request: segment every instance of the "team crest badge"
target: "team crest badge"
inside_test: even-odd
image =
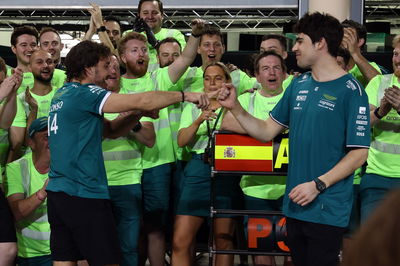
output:
[[[236,154],[234,149],[232,148],[234,147],[227,147],[224,151],[224,158],[235,158]]]

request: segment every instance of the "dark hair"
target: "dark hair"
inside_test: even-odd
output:
[[[338,56],[342,57],[346,66],[349,64],[351,56],[348,50],[341,47],[340,47],[338,51],[337,57]]]
[[[0,58],[0,72],[3,72],[7,74],[7,67],[5,62],[3,58],[1,56]]]
[[[203,79],[205,76],[206,71],[209,67],[213,66],[217,66],[219,67],[223,70],[226,80],[231,80],[230,72],[228,68],[221,62],[213,62],[209,64],[205,67],[203,74]]]
[[[145,2],[157,2],[158,4],[159,10],[162,16],[163,14],[163,3],[159,0],[140,0],[138,4],[138,14],[140,14],[142,4]]]
[[[284,51],[288,50],[287,49],[287,40],[285,36],[277,34],[267,34],[262,37],[262,42],[270,39],[274,39],[278,40],[283,48]]]
[[[71,49],[66,58],[65,61],[67,80],[70,81],[73,79],[79,79],[84,78],[86,74],[84,69],[91,67],[96,66],[100,60],[108,57],[112,55],[110,49],[104,45],[90,41],[82,41]]]
[[[12,46],[16,46],[18,37],[25,34],[34,36],[36,39],[36,44],[38,41],[38,32],[35,27],[29,26],[22,26],[14,28],[13,32],[11,36],[11,40],[10,41]]]
[[[39,41],[41,37],[44,33],[51,32],[56,33],[59,38],[61,43],[61,38],[58,32],[58,31],[51,27],[46,27],[42,28],[39,34]]]
[[[272,51],[266,51],[262,53],[257,56],[254,62],[254,72],[258,74],[259,72],[259,63],[261,59],[266,57],[269,56],[274,56],[278,58],[279,58],[283,72],[286,72],[287,68],[285,64],[284,59],[279,54],[274,51],[270,50]]]
[[[131,40],[138,40],[147,43],[147,38],[142,34],[135,32],[132,31],[127,34],[124,35],[120,40],[118,44],[118,51],[119,55],[122,55],[124,52],[126,43]]]
[[[219,36],[221,40],[221,42],[224,46],[224,40],[221,32],[219,28],[211,26],[206,25],[205,29],[200,38],[200,43],[202,42],[202,38],[204,35],[215,36]]]
[[[157,53],[159,53],[159,49],[162,44],[169,43],[177,43],[179,46],[181,51],[182,49],[181,45],[178,40],[172,37],[168,37],[164,39],[159,42],[156,47]]]
[[[327,44],[329,54],[336,58],[338,50],[343,38],[343,28],[339,21],[331,15],[324,13],[324,14],[317,12],[310,14],[308,13],[303,16],[295,26],[295,32],[304,34],[308,35],[313,43],[317,42],[324,38]]]
[[[365,26],[353,20],[346,19],[341,23],[344,28],[353,28],[356,30],[357,34],[357,40],[364,39],[364,42],[361,48],[366,44],[367,36],[367,30]]]
[[[104,21],[109,22],[107,21],[112,21],[116,22],[121,28],[121,24],[120,21],[117,17],[113,16],[106,16],[104,19]]]

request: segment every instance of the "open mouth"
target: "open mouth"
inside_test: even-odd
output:
[[[268,79],[268,82],[273,83],[274,83],[278,80],[276,79]]]
[[[146,60],[138,60],[137,63],[139,65],[144,65],[145,61]]]
[[[43,74],[50,74],[50,69],[46,68],[47,69],[44,69],[40,72]]]
[[[215,59],[216,57],[216,55],[214,54],[209,54],[208,57],[210,59]]]

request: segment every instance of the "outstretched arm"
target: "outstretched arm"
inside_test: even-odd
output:
[[[144,111],[151,111],[157,109],[161,109],[173,104],[180,102],[183,100],[187,102],[191,102],[195,104],[200,108],[206,108],[209,104],[209,100],[206,94],[200,93],[184,92],[186,93],[178,92],[150,91],[152,92],[146,92],[134,94],[120,94],[112,93],[107,99],[103,107],[103,112],[110,113],[117,113],[129,111],[133,110]]]
[[[282,131],[286,128],[276,122],[270,118],[264,121],[256,118],[243,109],[236,97],[236,90],[232,84],[225,84],[217,99],[222,106],[229,110],[239,123],[242,128],[251,136],[263,142],[267,142],[271,140]]]

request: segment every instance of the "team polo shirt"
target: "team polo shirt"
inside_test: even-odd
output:
[[[296,78],[286,90],[281,100],[270,113],[270,117],[281,125],[289,128],[290,163],[288,167],[288,173],[287,184],[283,207],[284,214],[289,217],[305,221],[342,227],[346,227],[348,223],[352,204],[352,185],[353,179],[352,175],[338,182],[319,195],[309,204],[303,207],[295,203],[288,198],[288,194],[293,188],[302,183],[309,182],[331,170],[346,154],[351,148],[368,148],[370,141],[369,108],[367,96],[362,86],[349,74],[328,82],[319,82],[313,79],[310,71]]]
[[[364,76],[356,64],[355,64],[351,70],[349,70],[349,73],[352,75],[365,87],[367,86],[368,82],[365,78]],[[378,65],[374,62],[369,62],[369,64],[375,68],[379,73],[382,73],[381,70]]]
[[[53,75],[51,82],[52,87],[55,88],[61,88],[66,80],[66,76],[65,71],[59,69],[55,69]],[[17,91],[17,95],[23,92],[28,88],[33,88],[34,84],[34,78],[32,73],[30,72],[27,72],[23,73],[23,79],[21,84]],[[9,76],[13,73],[10,67],[7,71],[7,75]]]
[[[372,129],[372,134],[371,145],[368,156],[366,173],[370,173],[393,178],[400,178],[400,116],[395,109],[392,108],[389,113],[374,125]],[[386,85],[380,88],[380,84],[384,76],[380,75],[373,78],[368,85],[366,89],[370,104],[376,107],[380,107],[380,101],[384,95],[384,89],[394,85],[400,87],[400,83],[397,77],[393,74],[387,77],[391,79],[389,79]]]
[[[50,225],[47,218],[47,199],[42,204],[27,217],[20,221],[16,222],[16,230],[18,250],[18,257],[29,258],[51,254],[50,247]],[[19,159],[8,164],[6,170],[7,178],[4,185],[7,197],[17,193],[22,193],[26,199],[42,188],[48,176],[47,174],[42,174],[37,171],[32,160],[32,153],[28,153]]]
[[[111,93],[93,84],[82,84],[74,82],[66,84],[57,91],[51,103],[48,128],[49,132],[49,143],[51,155],[50,171],[49,174],[50,180],[46,190],[57,192],[64,192],[70,195],[85,198],[92,198],[105,199],[109,198],[108,187],[101,146],[103,131],[103,105]]]
[[[158,33],[154,34],[155,38],[159,41],[160,41],[169,37],[175,38],[180,44],[181,46],[181,50],[185,49],[186,43],[185,38],[183,34],[178,30],[174,29],[161,28],[161,29]],[[152,72],[153,71],[160,67],[159,66],[157,58],[157,53],[156,49],[152,47],[148,42],[147,44],[149,56],[150,61],[149,62],[148,71]],[[126,30],[123,35],[124,35],[128,33],[133,31],[131,30]],[[147,37],[145,33],[143,32],[141,33]]]
[[[245,175],[241,177],[240,185],[244,194],[255,198],[274,200],[283,196],[285,191],[286,177],[284,176],[257,176]],[[269,117],[269,113],[283,96],[283,91],[281,94],[271,97],[262,96],[259,91],[252,93],[245,93],[239,96],[238,99],[243,108],[255,117],[260,119],[265,120]]]
[[[187,145],[191,151],[197,154],[203,154],[207,146],[209,138],[207,126],[207,122],[203,121],[200,125],[195,135],[193,140]],[[203,112],[193,104],[189,102],[185,107],[182,114],[179,130],[189,127],[201,114]],[[222,113],[215,127],[216,131],[220,127],[222,119]],[[217,119],[213,119],[215,120],[209,121],[210,131],[214,128],[214,125]],[[221,107],[215,111],[218,115],[221,111]]]
[[[141,154],[141,145],[137,142],[132,132],[131,132],[126,136],[122,136],[115,139],[104,138],[102,142],[102,147],[105,167],[107,175],[108,185],[111,186],[116,186],[138,184],[140,183],[143,170]],[[114,120],[120,115],[117,113],[105,113],[104,117],[109,120]],[[122,94],[128,94],[122,87],[119,93]]]
[[[27,117],[29,116],[30,110],[29,104],[25,100],[25,92],[23,92],[18,94],[17,99],[17,110],[16,115],[13,121],[12,126],[17,127],[26,127]],[[38,107],[37,118],[45,116],[48,116],[50,108],[50,104],[53,97],[56,91],[55,86],[48,94],[41,96],[31,92],[32,97],[37,101]]]
[[[163,164],[170,163],[175,161],[175,157],[173,145],[171,128],[169,122],[168,109],[167,107],[160,110],[158,119],[144,118],[143,121],[153,122],[154,128],[156,135],[156,141],[154,146],[150,148],[148,147],[144,147],[142,155],[143,163],[143,168],[146,169],[158,166]],[[136,93],[148,91],[169,91],[173,86],[168,73],[168,67],[164,68],[160,68],[152,72],[148,72],[142,77],[134,79],[121,78],[121,87],[129,93]]]

